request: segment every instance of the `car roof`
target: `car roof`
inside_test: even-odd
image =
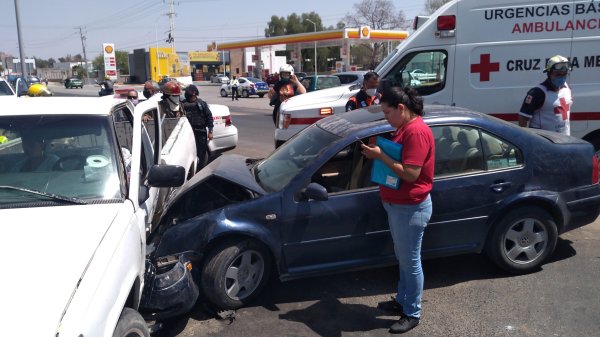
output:
[[[110,115],[114,106],[121,104],[125,104],[127,100],[115,99],[110,95],[105,97],[36,97],[32,98],[28,97],[3,102],[3,108],[0,112],[0,116],[17,115],[37,115],[41,114],[56,115],[72,114],[101,115]]]
[[[388,124],[384,117],[381,105],[374,105],[366,108],[350,111],[345,113],[331,116],[317,122],[318,126],[327,131],[342,137],[344,137],[350,134],[375,127],[381,127]],[[492,123],[504,123],[510,127],[518,128],[516,125],[485,114],[459,107],[440,105],[425,105],[423,119],[429,124],[459,123],[481,125]]]

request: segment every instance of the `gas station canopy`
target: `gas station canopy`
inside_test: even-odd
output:
[[[367,26],[363,26],[359,28],[350,28],[288,35],[271,37],[249,40],[235,42],[223,43],[217,45],[218,50],[225,50],[286,44],[296,44],[303,48],[313,48],[316,41],[318,47],[340,46],[340,41],[345,39],[354,40],[381,40],[385,41],[406,39],[408,36],[408,31],[380,30],[372,30]]]

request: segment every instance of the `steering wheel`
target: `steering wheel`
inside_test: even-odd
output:
[[[86,161],[86,157],[81,155],[69,155],[60,158],[53,166],[52,169],[54,171],[63,171],[82,170],[85,165]]]

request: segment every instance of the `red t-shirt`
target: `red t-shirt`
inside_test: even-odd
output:
[[[417,117],[413,121],[406,125],[402,129],[398,129],[392,139],[396,143],[402,144],[402,164],[407,164],[421,167],[421,172],[417,179],[413,182],[408,182],[401,179],[400,188],[397,190],[380,185],[380,192],[382,201],[397,204],[417,204],[425,200],[432,188],[434,172],[434,160],[435,147],[433,135],[428,125],[426,125],[421,117]]]

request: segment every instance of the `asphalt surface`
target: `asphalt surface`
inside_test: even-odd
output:
[[[516,276],[500,271],[482,255],[472,254],[424,261],[425,285],[422,306],[423,313],[421,324],[405,336],[600,336],[600,220],[596,219],[595,223],[561,235],[555,252],[542,268],[530,274]],[[321,336],[389,336],[388,328],[397,318],[376,309],[378,302],[388,300],[394,293],[398,275],[395,266],[298,280],[281,283],[274,276],[257,301],[248,307],[238,310],[233,321],[216,319],[201,299],[189,314],[166,322],[156,337],[186,336],[221,336],[225,337],[284,336],[304,337]],[[233,102],[218,95],[219,85],[200,86],[200,96],[211,104],[224,104],[230,107],[234,124],[239,128],[239,146],[231,151],[253,157],[266,156],[273,148],[273,124],[267,98],[254,97]],[[97,95],[97,88],[87,88],[67,90],[70,95],[75,91]]]

